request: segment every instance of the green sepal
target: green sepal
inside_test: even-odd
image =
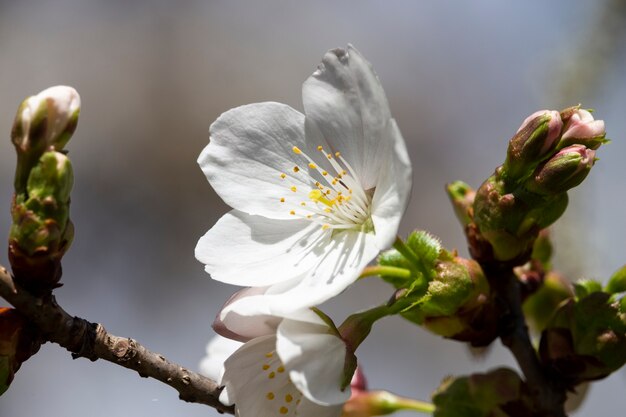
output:
[[[72,239],[68,234],[70,193],[73,183],[73,171],[69,159],[62,153],[52,151],[44,153],[35,167],[30,171],[25,194],[16,195],[12,209],[13,223],[10,230],[9,239],[25,253],[31,255],[38,251],[58,248],[66,245],[62,242]]]

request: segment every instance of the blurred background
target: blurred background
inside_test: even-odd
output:
[[[406,139],[414,167],[414,194],[403,223],[402,235],[418,227],[439,235],[446,246],[467,254],[464,238],[444,193],[444,184],[459,178],[477,187],[503,160],[508,140],[528,114],[543,108],[561,108],[581,103],[607,122],[607,133],[614,142],[599,151],[600,160],[583,186],[570,193],[572,207],[556,227],[557,251],[556,266],[571,276],[605,279],[626,261],[623,238],[626,233],[625,201],[626,189],[626,81],[625,2],[619,0],[584,2],[534,0],[514,3],[495,0],[457,1],[189,1],[52,0],[23,2],[0,0],[0,129],[5,138],[0,144],[0,228],[7,237],[15,155],[8,135],[20,100],[51,85],[65,84],[77,87],[83,102],[79,128],[68,146],[76,175],[71,214],[77,230],[74,244],[64,261],[64,286],[55,293],[67,312],[104,324],[111,333],[135,338],[153,350],[195,370],[211,333],[210,324],[224,299],[236,289],[210,280],[192,254],[197,240],[228,209],[214,193],[194,161],[208,141],[208,127],[220,113],[238,105],[263,101],[279,101],[301,110],[301,83],[313,72],[325,51],[352,42],[372,63],[382,81],[394,115]],[[65,417],[134,415],[157,417],[218,415],[210,408],[181,402],[171,388],[105,362],[73,361],[67,351],[49,343],[20,369],[10,390],[0,398],[0,417],[61,416]],[[486,356],[475,359],[462,344],[443,340],[396,318],[380,323],[358,353],[371,386],[426,400],[445,375],[484,371],[502,364],[514,365],[508,352],[497,342]],[[620,415],[626,385],[626,371],[621,371],[595,385],[577,415]],[[386,300],[390,290],[374,280],[358,284],[326,307],[338,322],[351,312]],[[2,250],[0,263],[7,265],[6,253]]]

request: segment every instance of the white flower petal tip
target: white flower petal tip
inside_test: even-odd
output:
[[[206,349],[206,356],[201,361],[199,367],[200,373],[214,380],[219,384],[221,381],[224,370],[224,361],[243,345],[243,343],[223,337],[219,335],[215,335],[208,343]]]
[[[213,279],[236,285],[268,288],[264,295],[257,296],[258,313],[286,316],[293,311],[317,305],[338,294],[357,279],[361,271],[379,252],[392,244],[409,199],[411,184],[411,166],[403,139],[390,113],[388,102],[379,80],[371,66],[351,44],[346,50],[336,49],[325,54],[320,67],[303,85],[304,116],[286,105],[275,103],[260,103],[239,107],[222,114],[210,128],[211,141],[197,160],[213,188],[234,210],[227,214],[199,240],[195,253]],[[247,307],[246,315],[256,314]]]

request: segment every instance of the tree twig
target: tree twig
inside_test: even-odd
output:
[[[9,272],[0,264],[0,295],[39,328],[44,339],[58,344],[71,352],[73,358],[85,357],[93,361],[102,359],[135,371],[142,377],[152,377],[178,390],[180,400],[208,405],[222,412],[234,414],[233,408],[222,404],[218,399],[222,388],[214,381],[198,374],[168,360],[162,355],[152,352],[133,339],[115,336],[107,332],[101,324],[93,323],[78,317],[73,317],[57,304],[54,296],[36,297],[15,284]]]
[[[522,309],[521,290],[521,284],[510,267],[492,269],[487,267],[485,271],[491,283],[496,283],[495,288],[501,300],[505,305],[506,313],[501,317],[500,336],[501,342],[511,351],[522,371],[535,404],[537,415],[548,417],[567,417],[563,407],[566,399],[566,387],[556,379],[552,377],[542,365],[532,344],[530,338]]]

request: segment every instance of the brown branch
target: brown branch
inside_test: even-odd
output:
[[[543,367],[531,342],[528,330],[522,309],[521,292],[521,284],[510,267],[504,266],[500,268],[486,268],[485,271],[498,294],[501,302],[505,304],[506,313],[501,318],[500,335],[501,343],[510,350],[522,370],[535,405],[536,411],[535,415],[549,417],[567,417],[563,407],[566,399],[566,388],[558,379],[550,375],[548,371]]]
[[[72,317],[56,303],[54,296],[36,297],[15,284],[9,272],[0,265],[0,295],[39,328],[44,339],[58,344],[72,353],[73,358],[85,357],[93,361],[102,359],[135,371],[142,377],[152,377],[170,386],[178,391],[180,400],[208,405],[222,412],[233,413],[233,408],[222,404],[218,399],[222,389],[216,382],[167,360],[164,356],[150,351],[133,339],[120,337],[109,334],[101,324],[92,323],[79,317]]]

